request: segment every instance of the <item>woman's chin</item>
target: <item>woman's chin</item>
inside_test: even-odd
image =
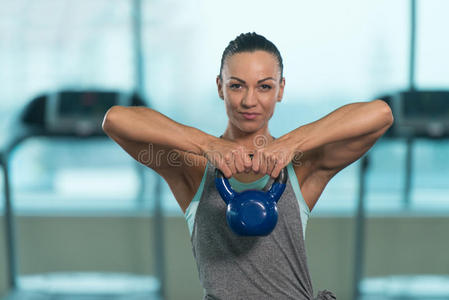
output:
[[[240,130],[246,133],[252,133],[259,130],[260,129],[260,125],[259,123],[255,123],[249,124],[247,122],[243,122],[239,124],[239,126]]]
[[[255,132],[259,130],[263,127],[263,122],[260,121],[262,120],[251,120],[237,119],[239,120],[234,119],[231,123],[241,131],[247,133],[251,133]]]

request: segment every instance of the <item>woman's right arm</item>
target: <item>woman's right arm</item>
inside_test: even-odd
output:
[[[242,172],[251,168],[251,161],[246,148],[236,142],[218,138],[193,127],[181,124],[150,108],[137,106],[138,107],[113,106],[106,114],[103,121],[102,127],[106,134],[114,140],[135,159],[153,169],[162,176],[176,174],[176,170],[184,171],[186,166],[192,166],[195,162],[195,156],[201,156],[207,158],[211,163],[222,171],[226,177],[230,177],[234,174]]]
[[[206,147],[212,139],[217,138],[207,134],[193,127],[183,125],[150,108],[139,106],[135,107],[113,106],[107,112],[102,123],[102,127],[106,134],[115,141],[129,154],[136,160],[160,173],[169,168],[172,173],[176,168],[178,169],[182,168],[184,164],[181,160],[185,158],[185,153],[190,153],[190,155],[204,155]]]

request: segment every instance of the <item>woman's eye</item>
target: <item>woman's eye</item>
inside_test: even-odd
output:
[[[242,86],[239,84],[231,84],[230,87],[232,89],[238,89]]]
[[[266,84],[262,84],[264,85],[261,85],[261,87],[263,90],[267,90],[271,89],[271,86]]]

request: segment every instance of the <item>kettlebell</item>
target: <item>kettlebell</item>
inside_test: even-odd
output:
[[[244,236],[264,236],[270,234],[276,226],[278,218],[277,203],[284,191],[286,186],[288,172],[285,166],[273,183],[268,191],[252,189],[239,192],[234,191],[222,171],[216,168],[215,173],[215,184],[218,191],[227,206],[226,213],[227,224],[234,233]]]

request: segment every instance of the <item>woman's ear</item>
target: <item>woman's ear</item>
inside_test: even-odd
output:
[[[280,102],[282,100],[284,91],[285,83],[285,78],[284,76],[281,80],[279,90],[278,97],[277,101]]]
[[[224,100],[223,92],[223,88],[222,81],[219,75],[217,75],[216,81],[218,93],[219,97],[223,100]]]

